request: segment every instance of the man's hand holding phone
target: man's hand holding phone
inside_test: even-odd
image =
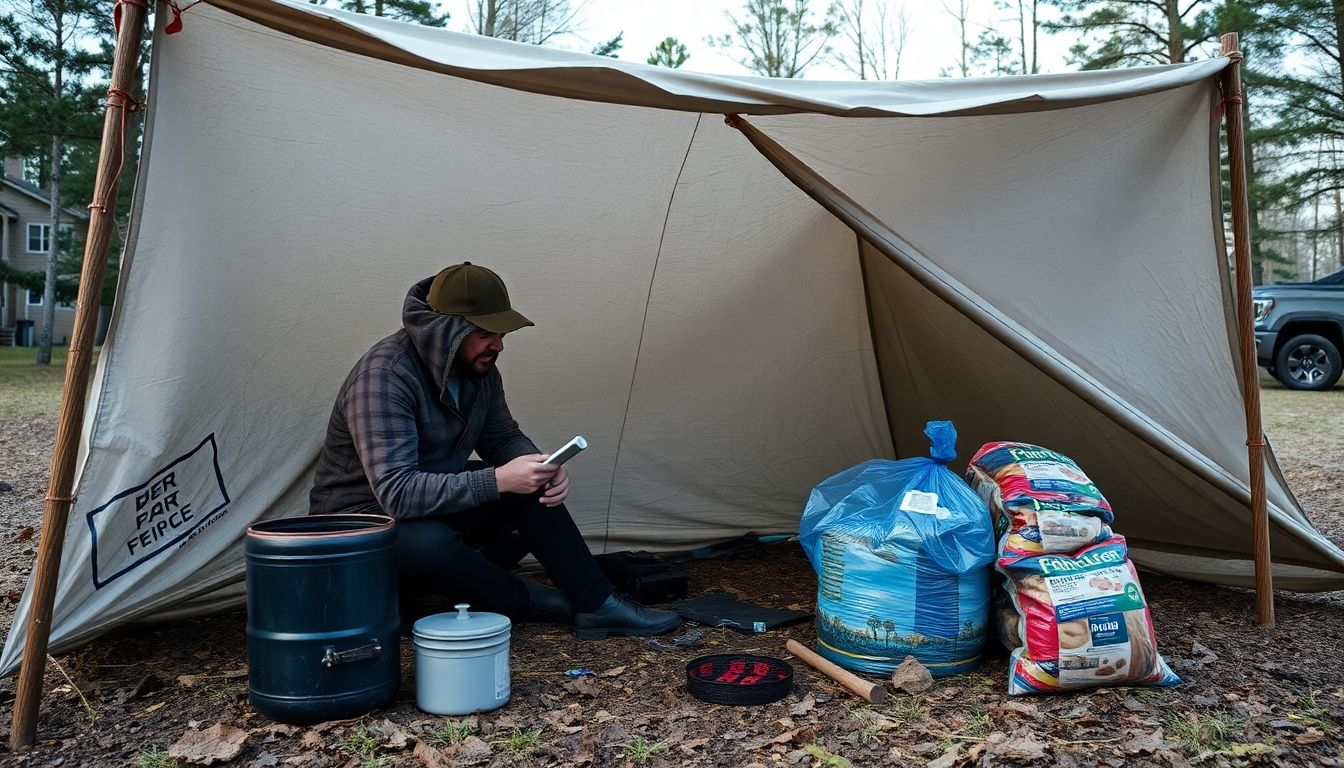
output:
[[[502,493],[532,494],[540,490],[547,484],[555,480],[562,470],[561,467],[545,464],[546,454],[524,454],[495,469],[497,489]]]
[[[543,491],[539,500],[544,506],[553,507],[563,504],[568,495],[569,481],[567,472],[562,465],[587,447],[587,441],[581,436],[577,436],[552,454],[529,454],[518,457],[496,469],[496,482],[499,492],[530,494]]]

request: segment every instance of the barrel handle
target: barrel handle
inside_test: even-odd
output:
[[[345,651],[336,651],[334,646],[326,646],[321,661],[324,668],[330,669],[338,665],[380,658],[382,651],[382,645],[375,639],[370,644]]]

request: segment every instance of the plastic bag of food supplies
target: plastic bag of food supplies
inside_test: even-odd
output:
[[[1009,667],[1009,695],[1044,693],[1107,685],[1177,685],[1180,681],[1159,654],[1151,617],[1123,536],[1115,535],[1104,542],[1085,547],[1072,554],[1021,555],[1005,551],[997,562],[997,569],[1006,576],[1005,586],[1017,616],[995,612],[1001,638],[1012,651]]]
[[[1035,445],[1013,442],[993,442],[983,446],[971,459],[966,479],[990,508],[1002,554],[1013,553],[1024,555],[1073,552],[1079,548],[1104,541],[1111,536],[1112,509],[1102,494],[1075,462],[1067,456]]]
[[[994,544],[992,525],[985,504],[946,464],[955,458],[956,431],[949,421],[928,422],[925,433],[932,441],[931,458],[868,461],[826,479],[812,491],[801,520],[800,540],[818,576],[817,652],[842,666],[867,673],[889,673],[908,655],[912,655],[938,677],[971,670],[980,663],[985,638]]]

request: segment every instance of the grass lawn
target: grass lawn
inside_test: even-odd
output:
[[[59,411],[68,348],[63,346],[53,346],[51,365],[36,365],[37,347],[0,347],[0,418],[15,417],[55,419]]]
[[[1334,462],[1344,455],[1344,379],[1331,390],[1318,392],[1290,390],[1262,371],[1261,379],[1262,421],[1265,432],[1279,449],[1314,458]]]

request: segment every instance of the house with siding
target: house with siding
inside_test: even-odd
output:
[[[14,269],[45,272],[50,232],[50,197],[47,191],[23,179],[22,158],[6,157],[0,184],[0,258]],[[36,344],[42,319],[43,297],[41,291],[30,291],[17,284],[0,281],[0,347],[15,344],[15,331],[21,321],[33,321],[32,341]],[[53,343],[66,344],[72,333],[74,318],[74,301],[62,302],[58,301],[54,316]],[[87,234],[88,211],[64,207],[61,228],[74,230],[74,242],[80,250]]]

